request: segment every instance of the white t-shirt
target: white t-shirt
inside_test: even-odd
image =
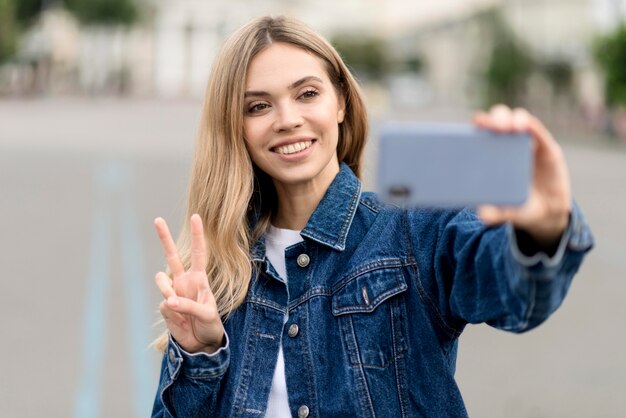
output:
[[[290,246],[303,241],[299,231],[277,228],[270,225],[269,231],[266,236],[266,255],[269,260],[281,278],[287,282],[287,276],[285,258],[285,249]],[[283,352],[281,341],[275,370],[270,391],[266,418],[291,418],[291,413],[289,407],[286,383]],[[287,315],[285,315],[284,322],[287,323]]]

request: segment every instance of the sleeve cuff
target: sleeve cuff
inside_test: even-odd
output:
[[[538,252],[530,256],[523,253],[519,248],[514,229],[511,224],[507,224],[507,232],[513,257],[518,263],[525,267],[530,267],[538,265],[542,265],[549,268],[558,266],[562,261],[567,249],[574,251],[584,252],[590,249],[593,245],[593,238],[590,231],[583,214],[577,204],[573,202],[569,223],[561,238],[556,251],[551,257],[544,252]]]
[[[181,372],[185,376],[196,379],[215,379],[221,377],[226,371],[229,365],[230,356],[229,339],[228,334],[225,333],[226,344],[211,355],[203,352],[197,353],[189,353],[182,349],[170,333],[167,351],[167,366],[171,379],[175,380]]]

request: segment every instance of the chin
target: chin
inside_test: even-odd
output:
[[[313,180],[320,175],[317,173],[311,172],[307,170],[297,170],[292,172],[286,173],[277,173],[277,175],[272,177],[274,180],[287,185],[295,185],[304,183],[309,182]]]

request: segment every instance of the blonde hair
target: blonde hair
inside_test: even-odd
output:
[[[186,221],[177,243],[183,266],[189,268],[191,255],[189,220],[192,214],[198,213],[203,220],[207,245],[207,276],[221,316],[224,321],[245,299],[253,269],[250,252],[251,246],[267,228],[277,206],[277,198],[271,178],[253,165],[245,146],[243,126],[245,82],[249,64],[254,57],[275,42],[289,43],[315,55],[324,62],[330,79],[338,93],[346,102],[345,118],[339,127],[339,137],[337,151],[338,160],[346,163],[358,177],[361,173],[361,158],[367,135],[367,116],[359,86],[333,47],[318,34],[296,19],[281,16],[257,18],[242,27],[227,40],[214,61],[206,92],[199,132],[191,172]],[[159,349],[164,350],[167,344],[167,331],[153,343]]]

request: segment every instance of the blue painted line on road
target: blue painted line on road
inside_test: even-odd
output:
[[[74,404],[74,418],[99,418],[103,411],[102,399],[107,326],[111,276],[111,252],[114,248],[121,251],[123,287],[127,315],[126,328],[130,360],[130,367],[133,407],[133,417],[143,417],[150,413],[154,385],[151,381],[152,371],[149,354],[150,330],[149,311],[145,283],[143,247],[137,213],[134,203],[134,174],[128,162],[111,160],[99,164],[94,170],[93,188],[94,192],[93,213],[91,228],[89,271],[87,278],[82,336],[81,372]],[[115,246],[112,240],[112,232],[115,226],[120,227],[121,246]]]
[[[74,418],[97,418],[101,409],[102,376],[105,345],[105,333],[107,321],[107,303],[109,295],[108,280],[110,276],[110,267],[111,229],[112,221],[110,211],[106,210],[107,200],[105,194],[106,185],[110,180],[109,175],[110,167],[105,166],[96,168],[93,181],[94,195],[94,205],[91,229],[89,272],[87,277],[85,301],[85,311],[83,317],[81,371],[74,406]]]
[[[122,264],[124,281],[123,285],[128,315],[127,331],[132,372],[132,381],[134,416],[138,418],[147,416],[151,407],[154,385],[151,381],[151,365],[149,361],[148,346],[150,342],[150,330],[149,312],[145,282],[147,278],[144,271],[144,258],[137,212],[133,204],[134,200],[134,184],[132,172],[129,167],[129,174],[121,209]]]

